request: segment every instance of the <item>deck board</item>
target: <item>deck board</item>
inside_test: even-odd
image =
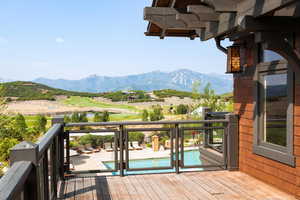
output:
[[[60,199],[100,200],[267,200],[271,199],[282,200],[295,200],[296,198],[241,172],[217,171],[211,171],[207,172],[193,172],[178,174],[162,174],[140,175],[133,175],[124,177],[114,176],[77,177],[69,177],[59,190],[64,192]]]

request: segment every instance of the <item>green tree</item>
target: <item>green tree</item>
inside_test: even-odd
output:
[[[76,112],[72,114],[71,118],[71,122],[76,123],[80,122],[80,118],[79,113],[76,113]]]
[[[102,116],[99,112],[96,112],[94,115],[94,120],[92,121],[97,122],[102,122],[103,121]]]
[[[148,111],[145,109],[144,108],[142,115],[142,121],[148,121],[149,115]]]
[[[177,114],[187,114],[188,112],[188,106],[183,104],[181,104],[177,106],[176,111]]]
[[[208,107],[212,109],[212,111],[224,111],[225,107],[226,109],[226,104],[219,96],[215,94],[215,91],[211,88],[211,84],[210,83],[206,83],[208,84],[204,87],[204,91],[202,97],[202,103],[200,105],[203,107]]]
[[[5,138],[0,140],[0,161],[7,161],[9,159],[10,149],[15,146],[15,145],[19,143],[19,141],[17,139],[13,138]]]
[[[21,114],[17,114],[14,118],[15,124],[17,129],[19,129],[19,131],[25,133],[28,127],[26,123],[26,121],[23,115]]]
[[[24,139],[24,135],[25,133],[21,131],[20,130],[17,126],[14,117],[4,116],[6,115],[0,115],[0,139],[9,138],[14,138],[20,141],[21,141]]]
[[[194,99],[198,99],[199,97],[200,91],[201,81],[199,80],[197,80],[193,82],[192,87],[192,98]]]
[[[136,141],[140,142],[138,143],[140,144],[144,142],[145,135],[141,132],[131,132],[129,133],[128,134],[129,139],[128,137],[128,140],[131,142]]]
[[[108,113],[108,111],[104,111],[103,114],[103,122],[107,122],[110,121],[109,111]]]
[[[47,118],[43,115],[37,115],[36,117],[35,126],[36,130],[40,133],[44,133],[46,132]]]
[[[64,117],[64,121],[65,123],[69,123],[73,121],[72,120],[70,116],[69,115],[65,115]]]
[[[159,105],[157,105],[153,107],[153,110],[150,114],[150,121],[158,121],[164,119],[163,110],[161,106]]]
[[[84,113],[79,114],[79,122],[88,122],[87,113],[84,112]]]
[[[4,92],[4,87],[2,86],[0,86],[0,113],[4,112],[2,111],[5,110],[6,105],[7,101],[6,101],[4,93],[5,91]]]

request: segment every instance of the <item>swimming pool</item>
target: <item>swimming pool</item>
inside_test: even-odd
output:
[[[170,165],[170,157],[166,157],[164,158],[154,158],[144,159],[130,160],[129,165],[130,169],[139,168],[162,167],[169,167]],[[191,150],[189,151],[185,151],[184,154],[184,165],[187,166],[197,165],[201,165],[202,163],[200,159],[200,154],[199,150]],[[126,171],[125,169],[125,174],[135,174],[156,173],[160,173],[175,172],[175,169],[167,169],[165,170],[156,170],[136,171]],[[114,164],[116,163],[112,162],[103,162],[104,165],[109,169],[114,169],[115,165]],[[181,169],[181,171],[202,170],[201,168],[195,168],[193,169]],[[115,175],[118,175],[118,172],[114,172],[111,174]]]

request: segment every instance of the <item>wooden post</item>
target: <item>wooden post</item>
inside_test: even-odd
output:
[[[19,161],[30,161],[33,165],[34,166],[24,187],[25,187],[24,192],[24,199],[27,200],[36,200],[41,199],[40,196],[40,189],[38,169],[38,145],[37,145],[33,143],[24,141],[18,144],[11,149],[10,154],[10,164],[11,166],[15,163]]]
[[[157,135],[153,135],[155,136],[152,136],[152,148],[154,152],[160,151],[159,150],[159,137]]]
[[[226,115],[226,120],[228,120],[227,131],[226,130],[227,136],[226,135],[227,145],[227,149],[224,149],[224,151],[227,151],[227,169],[230,171],[238,170],[239,166],[239,134],[238,115],[231,113]]]
[[[70,161],[69,154],[69,150],[67,147],[66,152],[67,156],[66,161],[66,168],[65,165],[65,146],[64,141],[66,138],[67,133],[64,132],[64,126],[62,126],[62,128],[61,132],[58,136],[58,153],[57,151],[58,166],[59,176],[61,180],[64,180],[64,174],[65,170],[69,171]],[[58,116],[52,118],[52,126],[55,124],[64,124],[64,117]],[[66,140],[66,147],[70,146],[69,145],[69,140]]]
[[[120,125],[120,161],[119,165],[120,175],[122,178],[124,175],[124,137],[125,139],[124,135],[125,137],[124,133],[125,135],[124,126],[122,125]]]
[[[179,164],[180,164],[179,161],[179,125],[177,124],[175,124],[175,159],[176,157],[175,166],[175,170],[178,175],[180,173]]]
[[[205,134],[204,135],[204,147],[207,148],[211,142],[212,138],[212,131],[210,130],[204,130]],[[207,113],[211,112],[211,108],[205,107],[203,107],[202,110],[202,116],[203,120],[207,120],[208,119],[207,117]],[[210,124],[206,123],[202,124],[205,126],[203,127],[207,127],[211,126]]]

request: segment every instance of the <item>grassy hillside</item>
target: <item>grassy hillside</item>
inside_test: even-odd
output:
[[[3,96],[8,97],[17,97],[19,101],[20,100],[55,100],[55,96],[60,95],[75,96],[94,97],[101,96],[100,94],[92,93],[75,92],[58,89],[52,88],[44,85],[31,82],[28,82],[18,81],[16,82],[12,82],[4,83],[0,84],[1,87],[2,85],[3,91]]]
[[[194,94],[191,92],[181,91],[170,89],[165,89],[163,90],[155,90],[153,91],[154,95],[155,95],[160,98],[175,97],[183,98],[186,97],[193,98],[195,94]]]
[[[99,93],[77,92],[53,88],[45,85],[32,82],[17,81],[17,82],[0,83],[0,88],[2,85],[3,91],[3,96],[8,97],[16,97],[19,101],[34,100],[55,100],[55,96],[60,95],[70,96],[91,97],[103,97],[109,99],[113,101],[126,101],[132,96],[137,99],[142,100],[150,100],[150,96],[145,93],[147,92],[141,91],[134,91],[131,93],[123,93],[120,91],[115,92]]]

